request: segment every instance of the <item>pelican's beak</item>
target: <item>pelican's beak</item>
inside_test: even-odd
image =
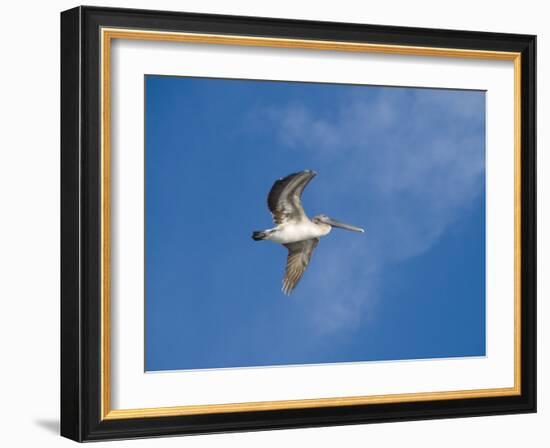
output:
[[[348,230],[357,232],[364,233],[364,229],[348,224],[338,221],[332,218],[328,218],[327,220],[326,218],[326,223],[334,227],[336,227]]]

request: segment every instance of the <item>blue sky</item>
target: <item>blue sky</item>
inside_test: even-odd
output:
[[[148,371],[474,356],[485,355],[485,92],[473,91],[153,76],[146,76],[146,201],[145,224],[146,278],[145,367]],[[319,172],[304,192],[303,202],[308,215],[323,213],[365,228],[365,234],[336,230],[322,239],[300,284],[289,298],[280,291],[287,249],[269,242],[253,242],[251,231],[273,227],[265,198],[275,179],[305,168]]]

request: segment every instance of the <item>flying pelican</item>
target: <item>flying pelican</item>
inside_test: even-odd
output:
[[[268,195],[267,203],[275,224],[274,228],[262,231],[254,231],[252,237],[255,241],[262,240],[267,240],[284,245],[288,250],[286,266],[282,289],[284,294],[289,295],[299,282],[309,263],[313,252],[322,236],[328,235],[333,227],[364,233],[362,228],[340,222],[323,214],[315,216],[310,220],[305,213],[301,201],[301,195],[307,185],[317,173],[311,170],[306,170],[301,172],[294,173],[275,181]]]

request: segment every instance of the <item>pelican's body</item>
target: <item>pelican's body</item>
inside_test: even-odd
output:
[[[254,240],[267,240],[284,245],[288,250],[288,255],[282,291],[286,294],[290,294],[301,278],[321,237],[328,235],[333,227],[338,227],[358,232],[365,232],[360,228],[337,221],[325,215],[318,215],[310,219],[305,213],[301,201],[301,194],[311,179],[317,174],[313,171],[308,170],[292,174],[276,181],[273,185],[268,196],[268,207],[272,214],[276,227],[262,231],[255,231],[252,236]]]
[[[264,239],[282,244],[298,242],[314,238],[319,238],[328,234],[331,230],[331,226],[323,223],[317,224],[308,219],[306,219],[296,223],[284,223],[279,225],[270,232]]]

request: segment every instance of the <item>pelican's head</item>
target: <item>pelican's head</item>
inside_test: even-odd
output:
[[[336,227],[352,231],[364,233],[364,229],[348,224],[338,221],[326,215],[322,214],[316,216],[312,218],[312,222],[322,227],[327,226],[327,234],[332,227]]]

